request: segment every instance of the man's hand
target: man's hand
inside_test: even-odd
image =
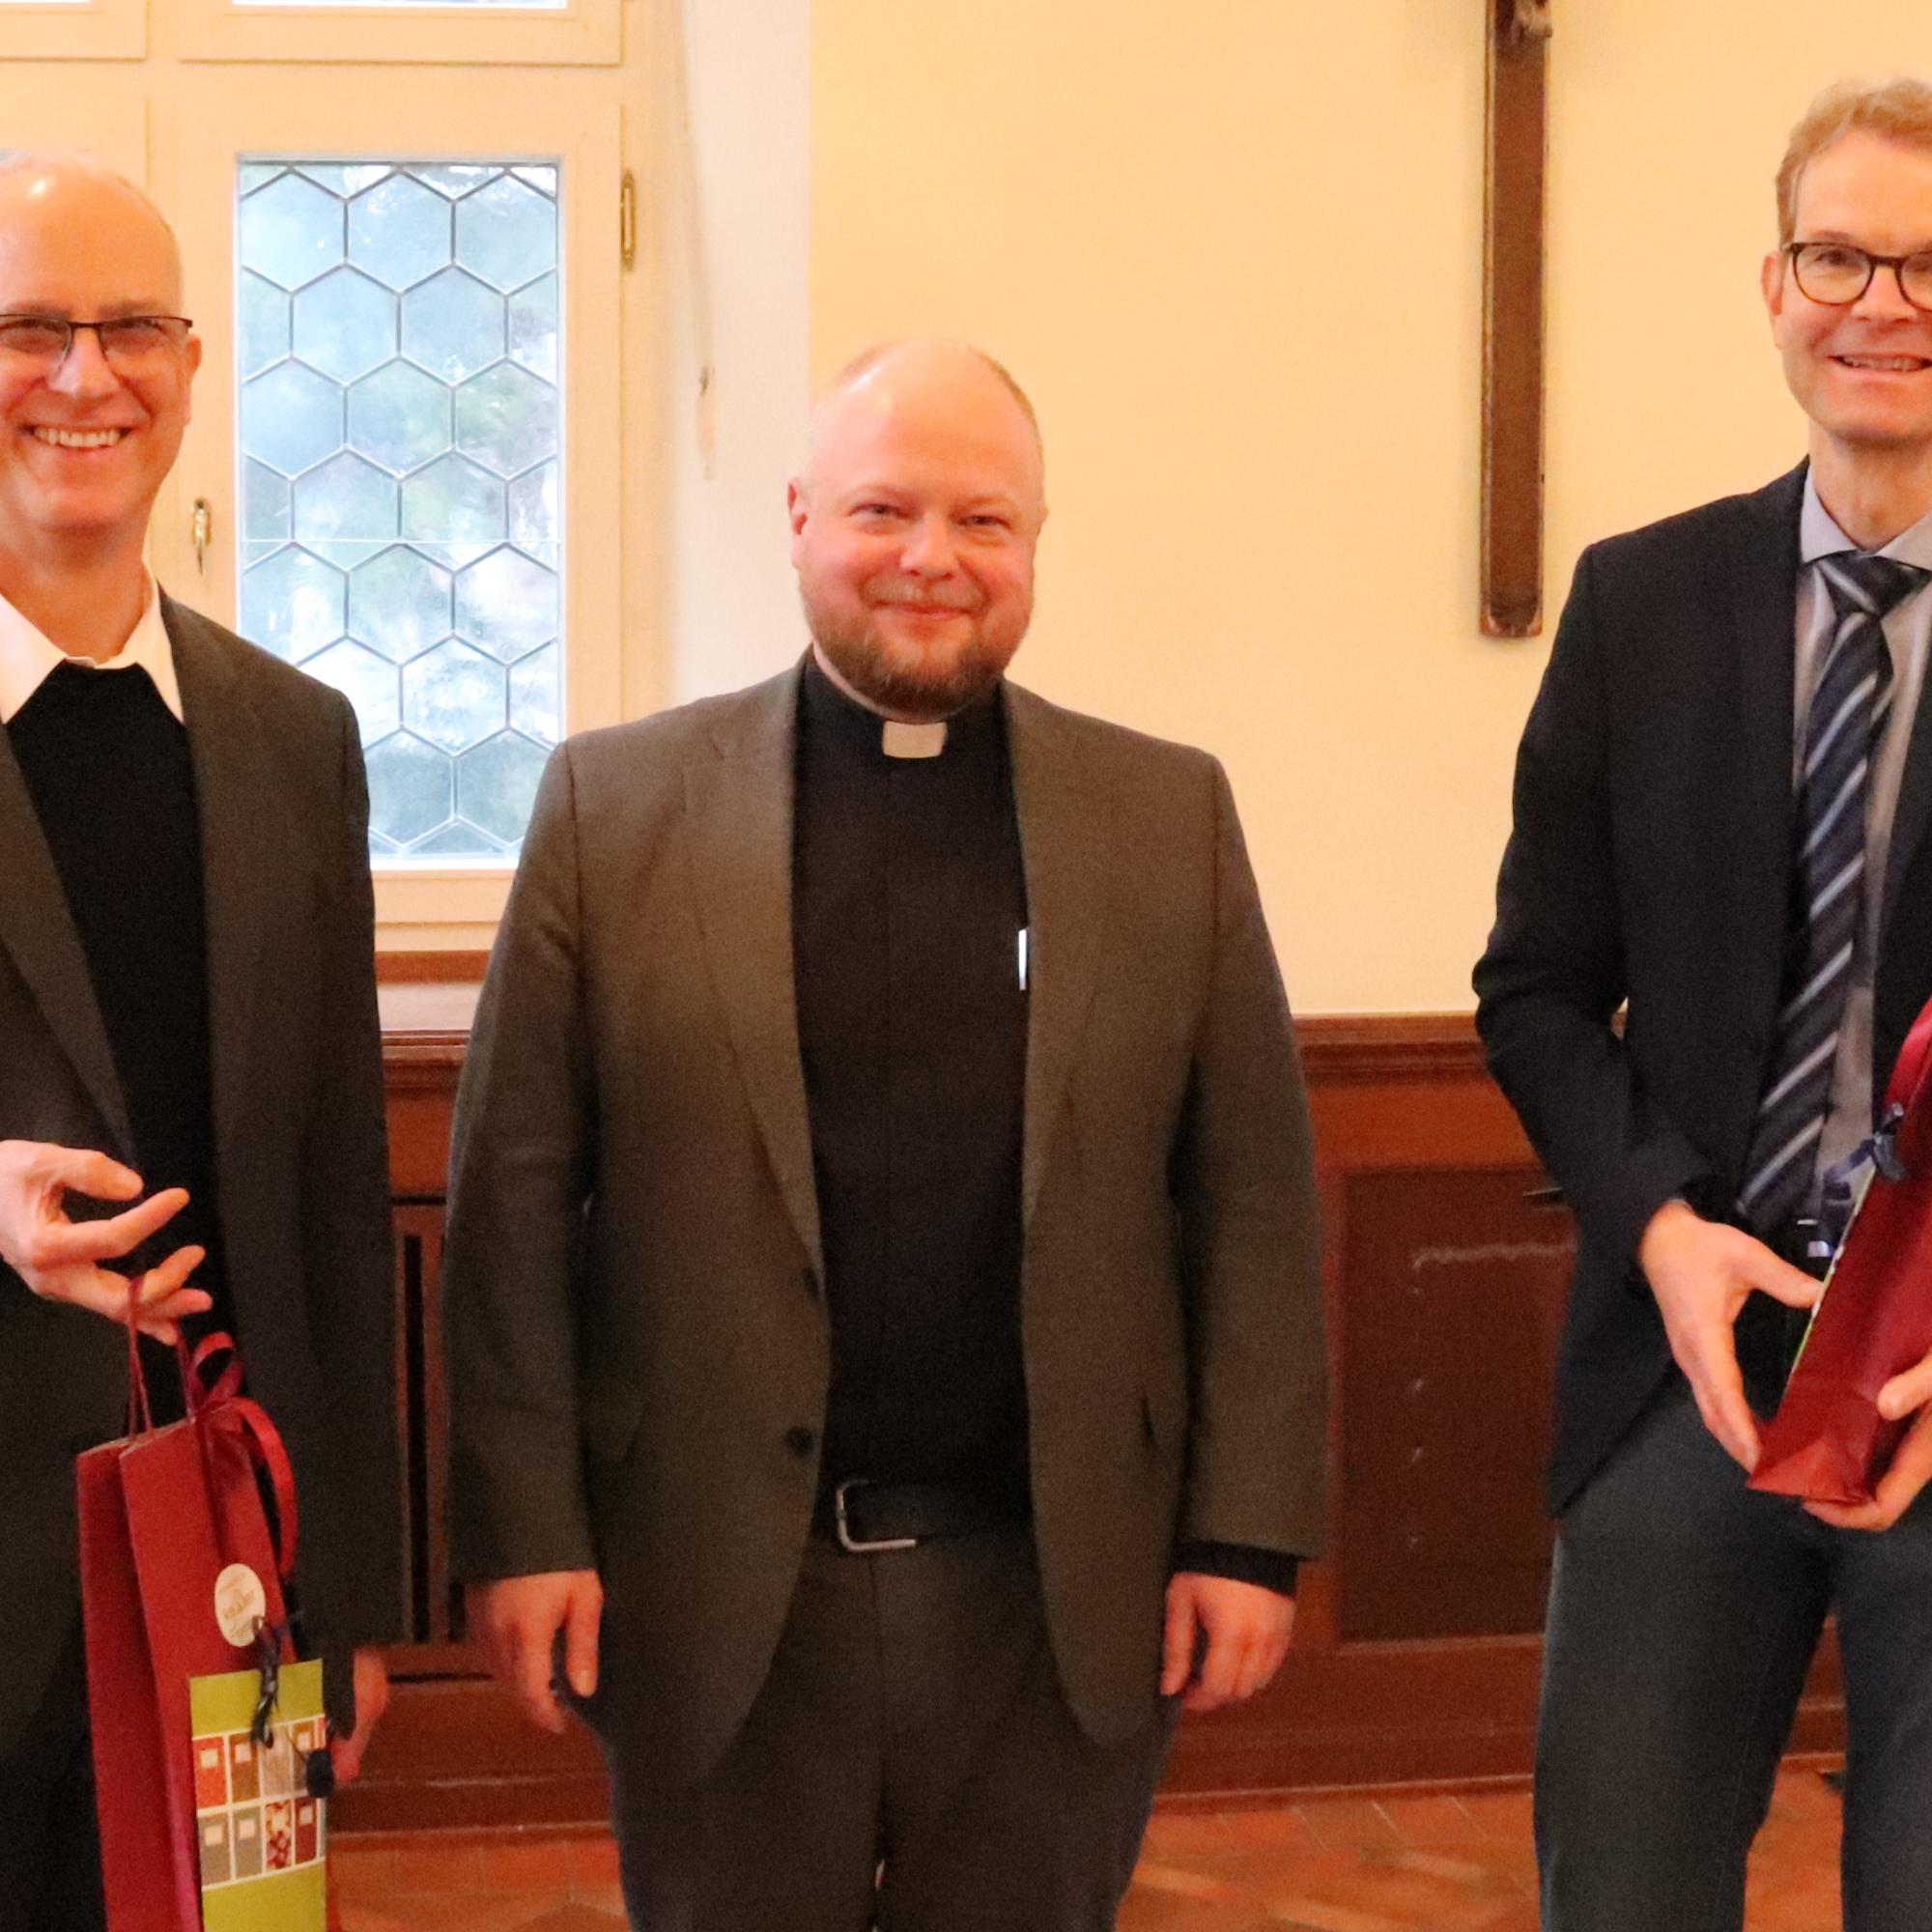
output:
[[[1172,1578],[1167,1589],[1161,1693],[1169,1696],[1186,1690],[1183,1706],[1187,1711],[1206,1711],[1246,1698],[1267,1685],[1281,1665],[1292,1637],[1295,1600],[1259,1585],[1201,1573],[1180,1572]],[[1192,1667],[1199,1634],[1206,1633],[1207,1646],[1198,1673]]]
[[[384,1714],[389,1701],[389,1683],[382,1654],[372,1647],[354,1652],[353,1672],[356,1715],[355,1730],[348,1736],[335,1735],[331,1740],[331,1754],[336,1787],[346,1786],[357,1778],[372,1731]]]
[[[1879,1531],[1893,1526],[1932,1477],[1932,1354],[1889,1381],[1880,1392],[1876,1403],[1882,1416],[1892,1421],[1918,1411],[1917,1419],[1905,1435],[1888,1470],[1879,1480],[1872,1502],[1850,1508],[1823,1503],[1806,1503],[1808,1512],[1837,1529]]]
[[[1793,1308],[1812,1308],[1823,1289],[1820,1284],[1742,1230],[1704,1220],[1682,1201],[1670,1201],[1654,1213],[1638,1244],[1637,1259],[1661,1310],[1675,1360],[1689,1381],[1707,1430],[1747,1473],[1756,1466],[1760,1444],[1736,1355],[1733,1325],[1750,1291],[1761,1290]]]
[[[469,1585],[465,1594],[469,1629],[484,1643],[494,1675],[515,1693],[533,1721],[552,1732],[562,1732],[566,1721],[553,1686],[553,1653],[557,1632],[563,1631],[565,1642],[564,1670],[571,1689],[582,1698],[594,1694],[598,1674],[598,1648],[603,1594],[597,1572],[589,1569],[521,1576]]]
[[[98,1264],[128,1254],[174,1216],[189,1198],[183,1188],[166,1189],[111,1218],[73,1223],[66,1214],[63,1198],[70,1189],[107,1201],[135,1200],[144,1187],[139,1176],[101,1153],[43,1143],[0,1140],[0,1255],[35,1294],[93,1311],[118,1322],[127,1317],[128,1279]],[[211,1296],[186,1283],[205,1254],[199,1247],[184,1247],[137,1278],[138,1328],[161,1342],[176,1342],[178,1319],[212,1306]]]

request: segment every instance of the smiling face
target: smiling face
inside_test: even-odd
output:
[[[1038,437],[1010,391],[977,355],[954,344],[907,344],[889,353],[821,406],[807,469],[789,487],[792,557],[813,643],[848,686],[882,711],[907,719],[940,719],[959,709],[998,680],[1022,639],[1032,611],[1034,552],[1044,513]]]
[[[1789,387],[1813,424],[1814,453],[1853,462],[1932,455],[1932,317],[1904,299],[1893,270],[1879,268],[1861,299],[1839,307],[1811,301],[1799,290],[1785,256],[1775,255],[1763,264],[1763,290]],[[1793,240],[1845,242],[1875,255],[1903,256],[1932,248],[1932,151],[1860,130],[1843,135],[1809,161],[1798,182]]]
[[[0,551],[11,575],[76,568],[139,553],[153,500],[174,461],[189,415],[189,388],[201,353],[195,337],[130,371],[108,365],[92,331],[82,331],[57,370],[0,351]],[[0,171],[0,313],[49,315],[87,321],[134,314],[179,314],[182,300],[180,266],[172,237],[154,210],[122,182],[54,163]]]

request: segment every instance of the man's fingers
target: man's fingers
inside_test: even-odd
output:
[[[1194,1687],[1185,1699],[1185,1709],[1196,1712],[1215,1709],[1235,1699],[1238,1693],[1236,1689],[1246,1664],[1246,1645],[1243,1634],[1210,1628],[1208,1646]]]
[[[1691,1378],[1691,1389],[1707,1431],[1747,1473],[1755,1468],[1760,1448],[1755,1424],[1740,1383],[1735,1386],[1720,1384],[1705,1374]]]
[[[47,1144],[39,1149],[33,1163],[33,1176],[39,1182],[79,1191],[97,1199],[113,1200],[130,1199],[142,1192],[143,1182],[136,1173],[99,1151]]]
[[[1932,1355],[1889,1381],[1880,1392],[1877,1405],[1881,1414],[1889,1420],[1895,1420],[1925,1407],[1932,1400]]]
[[[94,1220],[50,1222],[38,1229],[25,1256],[31,1264],[46,1268],[81,1263],[99,1263],[123,1258],[163,1226],[187,1203],[187,1191],[175,1187],[159,1193],[116,1216]]]
[[[1163,1641],[1163,1665],[1159,1693],[1169,1696],[1177,1694],[1186,1687],[1191,1670],[1197,1627],[1193,1597],[1185,1584],[1177,1582],[1169,1585]]]
[[[595,1693],[598,1675],[598,1651],[602,1605],[602,1589],[593,1581],[581,1584],[572,1591],[565,1628],[565,1677],[578,1697],[588,1698]]]
[[[566,1726],[555,1697],[552,1678],[553,1632],[540,1633],[526,1623],[518,1627],[514,1634],[514,1688],[530,1718],[546,1730],[560,1733]]]
[[[1827,1504],[1809,1504],[1810,1513],[1836,1528],[1874,1532],[1893,1526],[1932,1479],[1932,1414],[1922,1414],[1906,1435],[1889,1468],[1878,1484],[1872,1503],[1842,1510]]]
[[[1761,1243],[1751,1242],[1745,1251],[1745,1258],[1738,1270],[1739,1275],[1748,1286],[1761,1290],[1789,1306],[1808,1309],[1815,1305],[1823,1291],[1822,1282],[1781,1259]]]

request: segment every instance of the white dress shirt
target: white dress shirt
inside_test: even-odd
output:
[[[1886,616],[1883,627],[1892,665],[1893,701],[1869,777],[1863,902],[1834,1065],[1828,1113],[1818,1149],[1818,1178],[1854,1150],[1872,1129],[1872,1029],[1875,966],[1892,822],[1924,678],[1932,620],[1932,582],[1911,593]],[[1806,717],[1834,624],[1832,600],[1821,572],[1807,567],[1823,556],[1859,550],[1821,502],[1812,477],[1807,474],[1801,517],[1801,568],[1797,597],[1794,783],[1803,759]],[[1876,553],[1932,571],[1932,514],[1928,514]]]

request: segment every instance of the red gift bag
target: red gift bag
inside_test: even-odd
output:
[[[77,1461],[80,1550],[88,1685],[104,1887],[110,1932],[201,1932],[189,1679],[294,1660],[282,1587],[293,1563],[298,1529],[292,1470],[274,1427],[259,1406],[240,1395],[241,1369],[228,1337],[209,1336],[191,1357],[180,1350],[187,1419],[162,1429],[154,1428],[130,1319],[128,1435],[83,1454]],[[276,1514],[271,1528],[257,1472],[270,1485]],[[218,1377],[207,1365],[223,1353],[230,1359]]]
[[[1774,1420],[1766,1428],[1750,1488],[1835,1504],[1869,1503],[1912,1419],[1888,1421],[1878,1413],[1877,1395],[1889,1379],[1932,1352],[1932,1003],[1927,1003],[1907,1037],[1891,1074],[1881,1129],[1870,1144],[1873,1171],[1827,1278],[1826,1289]]]

